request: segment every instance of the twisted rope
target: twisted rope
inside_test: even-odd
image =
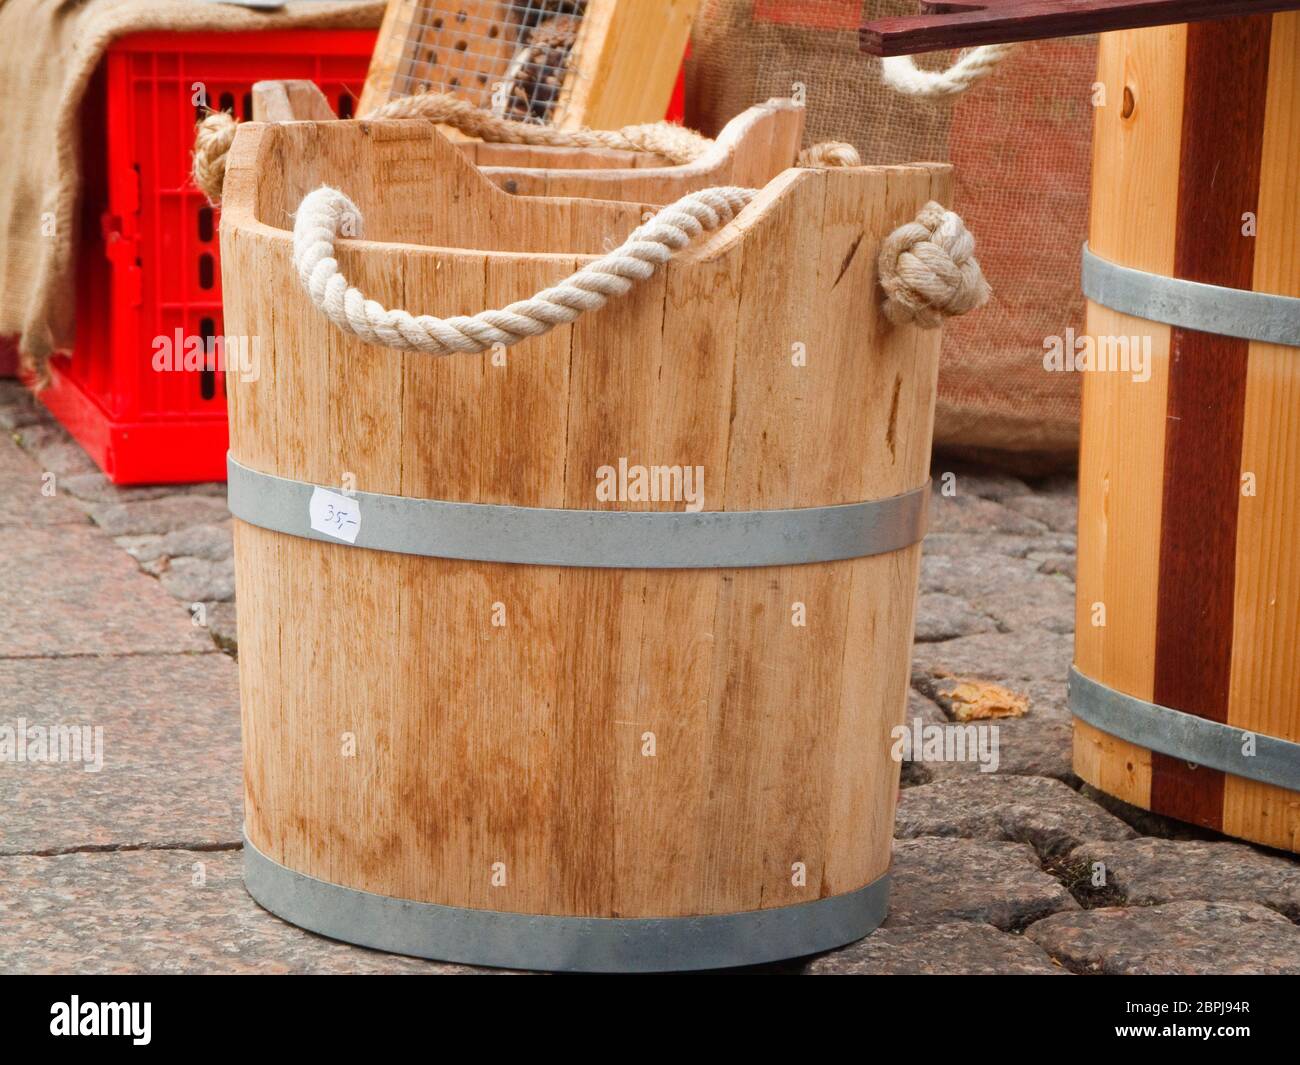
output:
[[[696,161],[714,145],[714,141],[680,125],[664,122],[628,126],[618,130],[560,129],[499,117],[449,93],[429,93],[395,99],[368,113],[367,119],[428,119],[488,142],[561,147],[600,148],[658,154],[674,165]],[[239,123],[230,113],[212,111],[197,125],[192,167],[194,181],[214,206],[220,202],[227,155]],[[862,162],[852,145],[830,142],[813,146],[800,154],[798,166],[859,166]]]
[[[598,148],[654,153],[662,156],[675,165],[695,161],[712,146],[713,141],[696,132],[672,123],[660,122],[628,126],[618,130],[566,129],[517,121],[496,115],[449,93],[426,93],[393,100],[372,111],[366,118],[406,119],[422,118],[453,127],[462,132],[488,142],[561,147]]]
[[[974,84],[993,73],[997,66],[1015,49],[1013,44],[995,44],[978,46],[963,53],[953,65],[941,72],[918,69],[912,56],[885,57],[882,61],[881,71],[884,82],[898,92],[923,99],[932,100],[964,93]]]
[[[334,251],[340,231],[360,237],[363,218],[355,205],[343,192],[323,186],[305,196],[294,219],[293,261],[301,283],[314,304],[340,329],[372,344],[436,355],[458,352],[479,353],[496,344],[508,346],[575,320],[583,313],[603,307],[610,298],[626,294],[699,236],[729,223],[754,197],[758,190],[733,187],[712,188],[691,193],[663,209],[631,233],[621,246],[591,263],[554,286],[504,308],[445,319],[385,308],[350,285],[340,270]],[[914,222],[902,226],[888,238],[880,256],[881,277],[889,297],[884,308],[891,321],[934,327],[948,316],[974,309],[988,299],[989,290],[973,254],[974,241],[956,214],[930,202]]]
[[[924,206],[914,221],[899,227],[883,243],[878,260],[880,282],[888,296],[882,310],[889,320],[898,324],[915,324],[925,329],[942,325],[944,318],[964,314],[985,304],[991,296],[991,290],[974,255],[975,241],[958,215],[933,201]]]
[[[220,203],[225,174],[227,156],[237,131],[238,121],[228,112],[210,112],[197,124],[192,162],[192,176],[195,184],[205,195],[211,205],[216,206]]]
[[[796,166],[802,168],[853,167],[862,166],[860,155],[851,143],[828,141],[816,144],[802,150],[797,157]]]
[[[341,227],[360,233],[361,216],[356,206],[341,192],[324,186],[307,195],[298,210],[294,231],[294,264],[313,303],[340,328],[368,342],[394,348],[442,355],[454,352],[481,352],[495,344],[512,345],[527,337],[540,335],[604,305],[610,297],[625,295],[637,281],[644,280],[699,235],[728,223],[754,197],[755,190],[725,186],[693,192],[662,210],[634,231],[620,247],[577,271],[557,285],[500,310],[488,310],[469,317],[443,319],[384,308],[347,283],[334,256],[334,241]]]

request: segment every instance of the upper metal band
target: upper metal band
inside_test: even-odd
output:
[[[573,510],[440,501],[354,491],[363,516],[355,546],[401,553],[486,562],[605,568],[718,568],[792,565],[849,559],[891,552],[919,542],[925,533],[930,481],[919,488],[894,497],[846,505],[758,511],[649,512]],[[315,485],[251,470],[228,456],[228,497],[231,513],[250,524],[301,537],[347,544],[310,528],[309,504]]]
[[[1217,286],[1146,272],[1117,264],[1096,256],[1085,242],[1082,263],[1082,289],[1087,298],[1110,309],[1144,319],[1208,333],[1282,345],[1300,346],[1300,298]]]
[[[1206,719],[1127,695],[1083,675],[1071,667],[1068,701],[1074,715],[1100,730],[1143,747],[1199,765],[1290,790],[1300,791],[1300,744]],[[1249,739],[1253,738],[1253,754],[1244,753]]]
[[[882,923],[886,913],[890,878],[886,874],[862,888],[810,902],[734,913],[660,918],[573,917],[464,908],[390,897],[327,882],[290,869],[262,853],[244,838],[244,873],[246,889],[262,907],[297,926],[343,941],[390,952],[445,961],[518,969],[595,972],[657,972],[711,969],[757,964],[820,952],[860,939]]]

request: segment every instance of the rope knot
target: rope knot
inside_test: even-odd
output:
[[[858,167],[862,165],[861,157],[854,145],[843,142],[828,141],[815,144],[801,151],[797,159],[797,166],[807,168]]]
[[[991,290],[974,255],[975,242],[959,215],[932,201],[925,205],[914,220],[899,227],[883,243],[878,259],[880,282],[887,295],[882,312],[895,324],[915,324],[923,328],[934,328],[942,324],[945,318],[966,313],[984,305],[991,296]]]
[[[192,165],[193,180],[213,206],[220,202],[226,167],[226,158],[237,131],[238,121],[228,112],[210,112],[197,124]]]

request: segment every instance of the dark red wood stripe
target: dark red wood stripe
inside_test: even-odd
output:
[[[1154,685],[1155,702],[1220,722],[1226,721],[1232,650],[1236,536],[1248,342],[1176,328],[1172,332],[1167,414]],[[1242,234],[1242,213],[1257,211],[1267,82],[1271,15],[1189,25],[1174,273],[1178,277],[1234,288],[1252,288],[1255,239]],[[1153,755],[1152,810],[1217,830],[1222,828],[1223,772],[1189,767],[1184,760]]]

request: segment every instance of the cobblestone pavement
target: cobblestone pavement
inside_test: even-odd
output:
[[[89,722],[103,725],[112,756],[103,773],[52,765],[0,766],[0,967],[10,971],[355,971],[372,972],[483,971],[383,955],[312,936],[271,917],[248,899],[239,880],[241,795],[233,567],[223,485],[117,489],[13,381],[0,381],[0,723]],[[921,581],[909,719],[946,724],[954,676],[989,679],[1031,697],[1027,716],[1000,721],[1000,766],[991,774],[970,763],[905,763],[897,823],[891,915],[883,929],[847,949],[770,968],[811,973],[1300,973],[1300,862],[1116,804],[1082,785],[1072,772],[1065,676],[1071,658],[1075,561],[1075,485],[1068,477],[1030,483],[1002,473],[952,466],[940,459]],[[1093,884],[1096,862],[1105,864],[1106,884]]]

